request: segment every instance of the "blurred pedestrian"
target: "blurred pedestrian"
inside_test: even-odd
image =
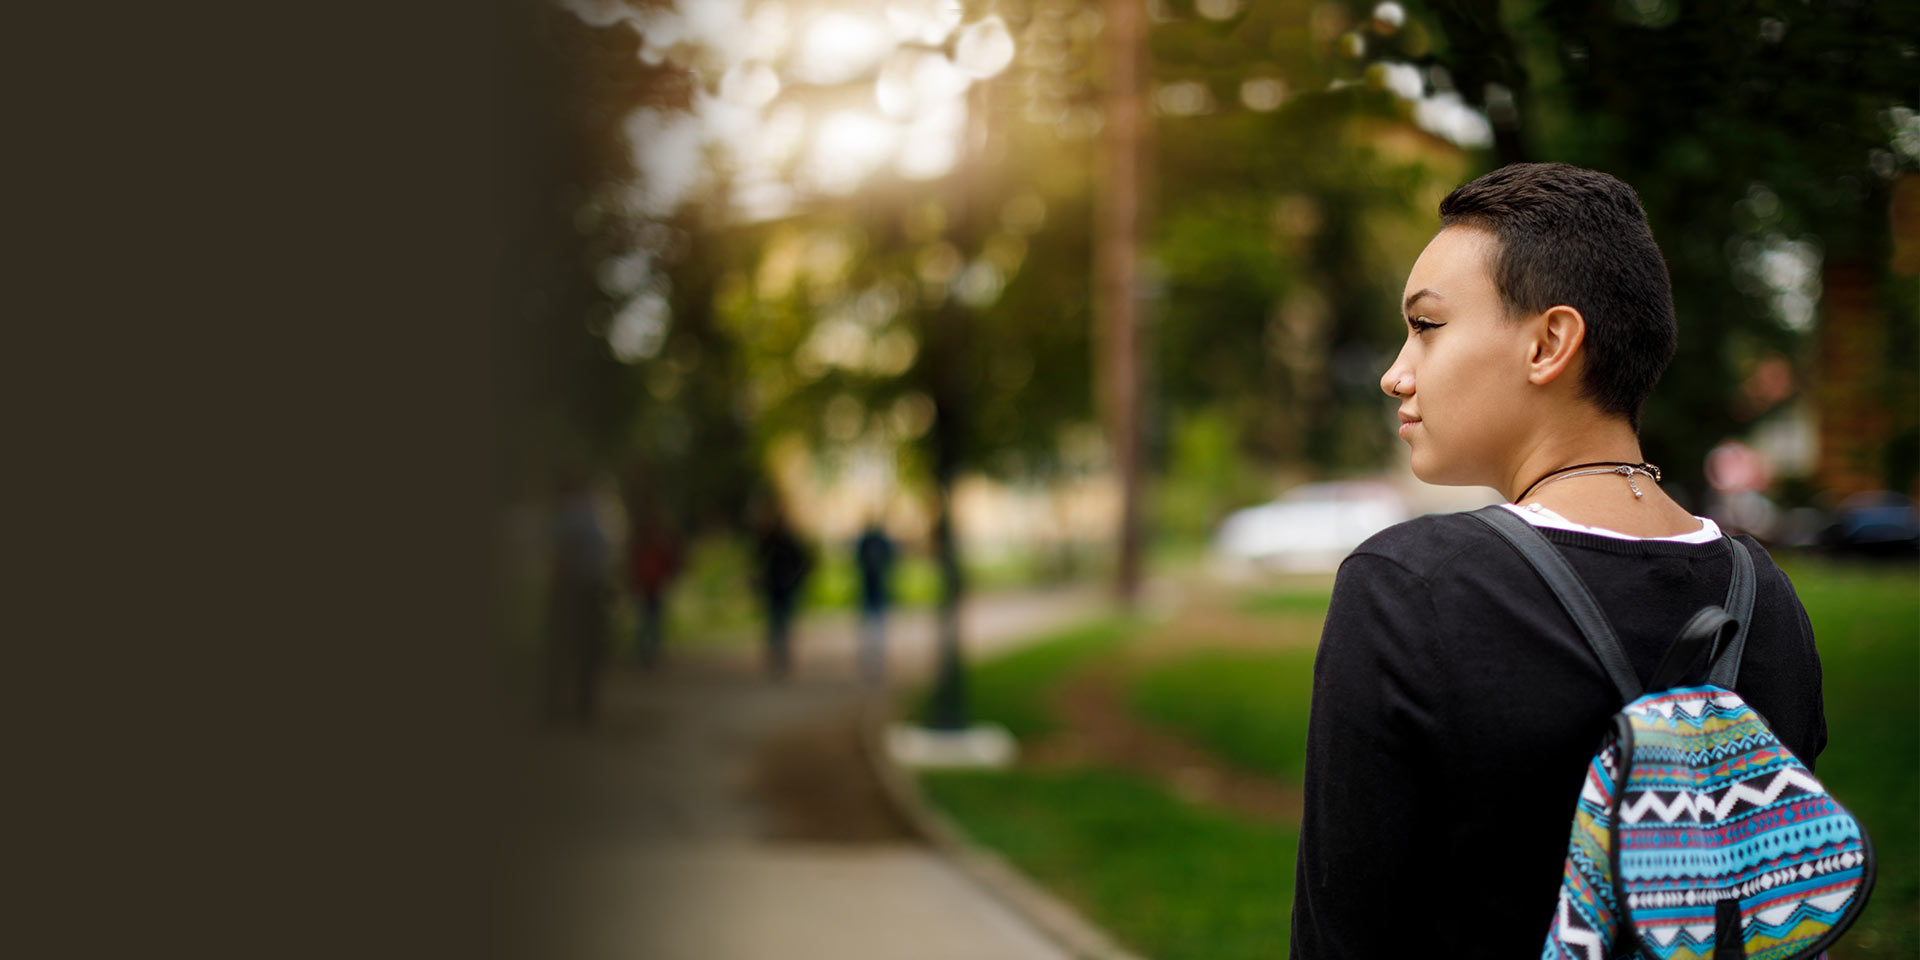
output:
[[[597,715],[600,672],[605,654],[608,606],[611,591],[608,582],[610,547],[596,515],[589,486],[583,476],[571,475],[561,478],[553,520],[553,563],[549,586],[547,646],[543,695],[544,711],[550,723],[577,726],[590,726]]]
[[[649,671],[658,665],[664,649],[665,607],[667,593],[681,566],[683,554],[680,538],[672,525],[651,511],[637,513],[628,538],[628,571],[636,622],[636,655],[642,668]]]
[[[859,657],[862,675],[869,684],[878,685],[884,682],[884,630],[886,610],[890,603],[890,577],[895,558],[895,545],[876,521],[868,524],[856,542],[855,557],[860,576],[861,598],[861,632]]]
[[[758,547],[758,588],[766,608],[767,622],[766,649],[769,674],[776,679],[785,679],[790,673],[790,633],[800,591],[812,567],[812,560],[808,552],[777,512],[763,524]]]

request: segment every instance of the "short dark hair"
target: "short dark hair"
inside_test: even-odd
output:
[[[1499,241],[1492,268],[1494,283],[1510,315],[1533,314],[1563,303],[1580,311],[1587,325],[1582,393],[1607,413],[1624,417],[1637,432],[1641,406],[1676,352],[1677,330],[1668,271],[1633,188],[1608,174],[1562,163],[1519,163],[1502,167],[1453,190],[1438,206],[1443,226],[1472,226],[1490,231]]]

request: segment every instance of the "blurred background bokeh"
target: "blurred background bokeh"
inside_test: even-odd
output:
[[[1799,583],[1821,643],[1833,746],[1819,769],[1880,842],[1881,888],[1839,956],[1920,956],[1920,605],[1914,499],[1920,492],[1920,16],[1913,5],[1869,2],[1115,0],[538,0],[527,8],[546,127],[529,171],[539,189],[516,244],[507,404],[508,567],[503,601],[532,714],[592,730],[669,701],[659,678],[732,658],[802,680],[829,672],[826,646],[880,679],[861,643],[901,658],[883,699],[892,717],[942,732],[995,724],[1019,742],[1020,761],[993,773],[929,773],[916,782],[933,805],[1145,956],[1284,956],[1305,693],[1331,572],[1344,552],[1390,522],[1495,501],[1492,491],[1428,487],[1412,479],[1378,381],[1404,336],[1396,300],[1449,189],[1505,162],[1553,159],[1606,170],[1636,188],[1670,268],[1681,329],[1679,353],[1645,410],[1642,444],[1677,501],[1763,541]],[[1072,597],[1071,617],[1020,614],[1049,597]],[[889,608],[924,618],[871,636]]]
[[[1919,120],[1911,107],[1920,54],[1908,18],[1881,4],[1740,4],[1725,10],[1678,3],[1351,5],[1336,3],[981,3],[573,2],[538,9],[552,98],[549,204],[524,298],[521,348],[538,353],[515,414],[517,490],[538,500],[561,472],[582,475],[632,513],[658,513],[702,570],[756,511],[785,510],[807,538],[843,541],[875,517],[919,553],[944,551],[936,531],[950,517],[961,565],[1024,562],[1035,576],[1105,575],[1131,595],[1146,553],[1203,545],[1228,513],[1316,479],[1381,479],[1419,507],[1442,495],[1409,486],[1376,384],[1401,335],[1391,305],[1450,188],[1500,163],[1551,158],[1608,170],[1637,188],[1670,263],[1683,333],[1679,355],[1646,411],[1645,448],[1681,502],[1783,543],[1810,545],[1846,498],[1876,490],[1912,495],[1920,451],[1914,406]]]

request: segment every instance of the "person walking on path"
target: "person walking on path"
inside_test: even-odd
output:
[[[786,679],[791,669],[791,627],[800,591],[812,567],[811,557],[780,514],[774,513],[766,523],[760,535],[758,554],[758,588],[765,605],[767,620],[766,648],[768,673],[776,680]]]
[[[1552,920],[1567,849],[1568,823],[1601,730],[1622,704],[1615,685],[1549,587],[1491,527],[1466,514],[1436,514],[1389,527],[1356,548],[1339,569],[1314,666],[1291,937],[1293,958],[1373,958],[1419,952],[1448,958],[1539,956]],[[1395,401],[1414,476],[1428,483],[1494,487],[1508,502],[1498,506],[1539,529],[1591,590],[1643,684],[1690,616],[1727,598],[1736,549],[1712,520],[1694,516],[1660,488],[1660,470],[1644,460],[1638,434],[1642,405],[1676,351],[1678,331],[1667,270],[1633,189],[1609,175],[1562,164],[1514,164],[1461,186],[1440,203],[1441,228],[1413,265],[1404,290],[1405,342],[1379,385]],[[1743,536],[1758,583],[1736,692],[1766,718],[1781,741],[1809,767],[1826,744],[1820,664],[1808,618],[1789,581],[1757,542]]]
[[[594,509],[590,488],[584,478],[569,475],[560,481],[553,520],[553,562],[549,587],[543,706],[549,723],[588,727],[596,719],[601,668],[604,661],[610,591],[608,580],[610,548]]]
[[[890,579],[896,553],[894,544],[876,521],[868,524],[856,542],[855,557],[860,576],[861,598],[861,630],[860,663],[862,676],[868,683],[876,686],[884,683],[885,675],[884,649],[886,612],[890,602]]]
[[[636,618],[636,655],[642,668],[649,671],[657,666],[663,653],[666,593],[681,567],[683,553],[679,537],[671,524],[650,511],[639,515],[630,531],[628,542],[628,571]]]

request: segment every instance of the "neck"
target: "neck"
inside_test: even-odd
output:
[[[1644,459],[1637,437],[1626,421],[1617,418],[1592,416],[1582,422],[1562,423],[1561,428],[1543,433],[1518,455],[1494,486],[1509,501],[1517,500],[1528,488],[1554,471],[1577,464],[1608,461],[1638,464]]]

